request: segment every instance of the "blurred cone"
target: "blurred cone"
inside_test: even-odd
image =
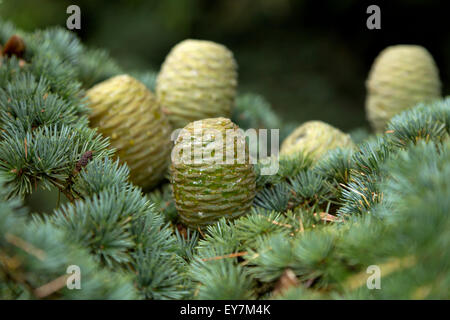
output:
[[[290,155],[299,152],[312,157],[313,159],[317,160],[327,152],[338,147],[345,148],[353,148],[354,144],[349,135],[326,123],[321,121],[308,121],[303,124],[293,131],[282,143],[280,153],[282,155]]]
[[[390,119],[395,115],[421,102],[427,102],[441,98],[441,84],[437,67],[430,53],[424,47],[413,45],[397,45],[389,47],[382,51],[375,60],[366,83],[367,91],[366,107],[367,117],[372,126],[376,132],[382,132]]]
[[[230,118],[234,102],[237,83],[237,67],[232,53],[224,46],[210,41],[192,40],[185,40],[174,47],[166,58],[157,77],[156,92],[158,99],[174,128],[181,128],[190,122],[197,120],[222,116]]]

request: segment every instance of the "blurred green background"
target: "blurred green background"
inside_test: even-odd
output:
[[[440,68],[442,80],[446,85],[450,69],[450,40],[447,15],[450,11],[442,1],[405,0],[401,1],[369,2],[353,0],[325,1],[301,0],[166,0],[160,1],[138,0],[97,1],[41,0],[0,0],[0,15],[26,31],[53,25],[66,26],[66,7],[75,3],[81,7],[81,29],[77,33],[87,45],[108,49],[121,65],[129,70],[158,70],[170,48],[185,38],[207,39],[223,43],[232,50],[239,65],[239,92],[258,92],[268,99],[277,113],[286,121],[302,122],[308,120],[321,119],[347,131],[360,127],[368,127],[364,111],[365,89],[364,83],[374,58],[382,49],[391,44],[412,43],[424,45],[434,56]],[[368,30],[366,26],[366,9],[369,4],[380,4],[382,16],[382,30]]]

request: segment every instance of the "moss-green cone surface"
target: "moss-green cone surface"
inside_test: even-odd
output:
[[[154,95],[142,83],[127,75],[120,75],[98,84],[86,92],[92,111],[90,118],[91,126],[96,127],[105,136],[110,137],[111,145],[116,149],[120,160],[126,162],[130,169],[130,179],[136,184],[144,188],[152,187],[160,181],[163,177],[169,161],[171,141],[170,140],[171,128],[167,118],[159,106]]]
[[[193,121],[207,118],[220,117],[231,117],[231,113],[234,102],[237,83],[237,66],[232,53],[225,46],[210,41],[196,40],[185,40],[175,46],[166,58],[157,77],[156,92],[157,97],[174,128],[181,128]]]
[[[376,132],[382,132],[390,119],[395,115],[421,102],[427,102],[441,98],[441,84],[438,69],[430,53],[424,47],[413,45],[397,45],[389,47],[382,51],[375,60],[366,83],[368,93],[366,101],[366,106],[367,118]]]
[[[249,211],[255,196],[255,173],[249,159],[247,143],[243,134],[236,125],[226,118],[212,118],[196,121],[189,124],[182,130],[177,138],[172,154],[171,172],[173,193],[178,211],[182,222],[192,228],[203,227],[216,221],[223,217],[232,219],[240,216]],[[226,150],[230,151],[226,158]],[[227,163],[223,160],[228,159]]]
[[[307,121],[296,129],[283,141],[280,152],[281,155],[290,155],[299,152],[301,152],[312,157],[313,159],[317,160],[327,152],[338,147],[345,148],[353,148],[354,144],[350,136],[336,128],[322,121]]]

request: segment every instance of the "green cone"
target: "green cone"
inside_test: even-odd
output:
[[[154,95],[141,83],[128,75],[120,75],[98,84],[86,92],[92,111],[90,118],[91,126],[96,127],[105,136],[110,137],[111,145],[117,149],[117,154],[121,161],[125,161],[130,169],[130,179],[136,184],[144,188],[152,187],[162,179],[168,164],[171,144],[170,138],[171,130],[168,120],[161,110]]]
[[[234,102],[237,83],[237,66],[232,53],[224,46],[210,41],[192,40],[185,40],[174,47],[166,58],[157,77],[156,92],[157,97],[174,128],[181,128],[190,122],[202,119],[216,117],[231,117],[231,113]]]
[[[171,172],[173,193],[178,211],[182,222],[192,228],[203,227],[225,217],[232,219],[240,216],[249,211],[254,198],[256,185],[253,167],[249,160],[248,147],[242,131],[227,118],[212,118],[196,121],[189,124],[181,131],[176,141],[172,154]],[[229,150],[228,157],[224,157]],[[224,163],[225,158],[228,162]]]
[[[338,147],[345,148],[351,148],[355,146],[349,135],[326,123],[321,121],[307,121],[296,129],[283,141],[280,152],[281,155],[290,155],[299,152],[301,152],[312,157],[313,159],[317,160],[327,152]]]
[[[389,47],[382,51],[376,59],[373,65],[366,83],[367,91],[366,107],[367,117],[372,126],[376,132],[382,132],[390,119],[395,115],[421,102],[427,102],[441,98],[441,84],[438,69],[430,53],[424,47],[413,45],[397,45]]]

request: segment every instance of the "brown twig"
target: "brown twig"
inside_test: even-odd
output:
[[[66,284],[67,279],[70,275],[63,275],[40,287],[35,290],[34,291],[34,295],[39,298],[44,298],[63,288]]]
[[[25,154],[25,158],[27,159],[28,152],[27,139],[25,136],[24,140]]]
[[[205,238],[205,236],[200,227],[197,228],[197,229],[200,234],[202,237],[203,238]]]
[[[337,217],[332,215],[325,212],[322,212],[318,213],[319,216],[322,221],[331,222],[340,222],[341,220]],[[317,213],[312,214],[315,216],[317,216]]]
[[[44,251],[40,249],[35,247],[31,244],[20,238],[12,234],[6,232],[5,237],[6,241],[17,247],[18,247],[42,261],[45,259],[46,255]]]
[[[268,218],[265,219],[275,225],[281,226],[289,228],[292,228],[292,225],[288,224],[281,223],[274,220],[272,220]],[[264,217],[264,216],[259,214],[259,216]]]
[[[74,202],[76,200],[74,196],[73,196],[69,190],[65,189],[60,189],[61,191],[67,198],[70,202]]]
[[[227,258],[232,258],[246,255],[249,252],[245,251],[243,252],[241,252],[229,254],[221,256],[212,257],[210,258],[205,258],[201,260],[203,261],[208,261],[219,260]]]
[[[51,181],[54,186],[58,188],[61,193],[63,193],[70,202],[74,202],[76,200],[67,186],[64,186],[64,183],[56,179],[52,179]]]

